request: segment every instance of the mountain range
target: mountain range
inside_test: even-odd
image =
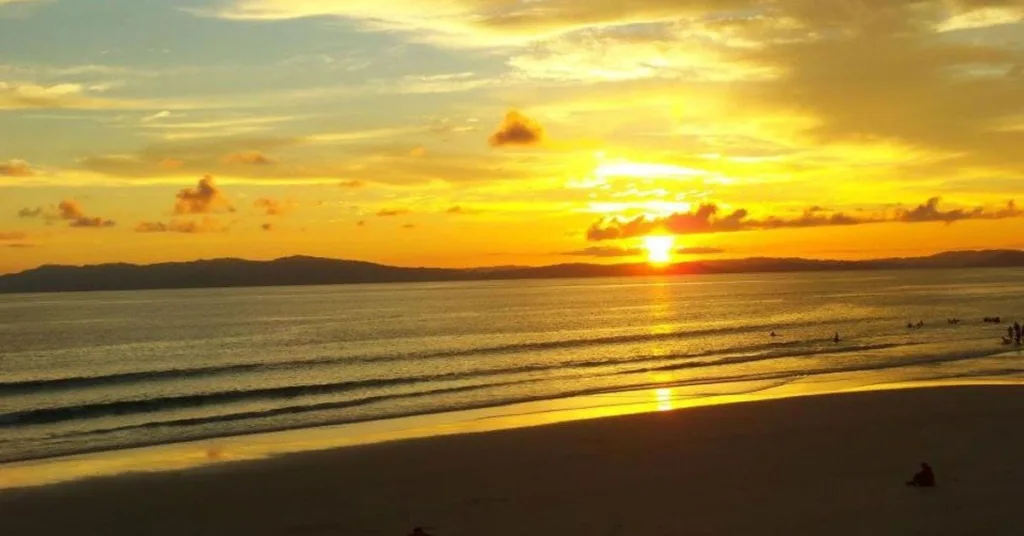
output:
[[[945,252],[925,257],[864,260],[823,260],[792,258],[756,258],[686,262],[659,267],[644,263],[610,264],[571,263],[537,267],[504,266],[465,269],[391,266],[360,261],[298,256],[262,261],[229,258],[143,265],[119,263],[82,266],[46,265],[15,274],[0,275],[0,293],[193,288],[445,281],[607,277],[655,275],[862,270],[1010,267],[1024,267],[1024,250],[982,250]]]

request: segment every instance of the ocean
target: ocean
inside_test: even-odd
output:
[[[1018,381],[1024,378],[1024,355],[1000,341],[1009,323],[1024,317],[1023,269],[985,269],[548,280],[0,295],[0,463],[286,429],[368,421],[585,395],[607,395],[654,387],[687,397],[753,392],[788,384],[826,384],[841,378],[854,387],[930,381]],[[1005,319],[1001,325],[981,321],[994,315]]]

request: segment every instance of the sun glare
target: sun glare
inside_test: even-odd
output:
[[[654,264],[665,264],[671,261],[674,242],[674,237],[670,236],[649,236],[644,238],[644,246],[647,251],[647,258],[649,263]]]

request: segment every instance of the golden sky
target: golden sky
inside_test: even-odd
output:
[[[1012,201],[1024,187],[1024,0],[191,0],[160,2],[129,0],[0,0],[0,274],[52,263],[152,262],[219,257],[270,258],[301,254],[409,265],[462,266],[641,261],[645,235],[675,235],[676,260],[762,256],[849,258],[919,255],[950,249],[1024,247],[1024,212]]]

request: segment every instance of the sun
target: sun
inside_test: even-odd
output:
[[[665,264],[671,262],[674,243],[674,237],[670,236],[659,236],[648,236],[644,238],[644,246],[647,251],[647,259],[650,264]]]

